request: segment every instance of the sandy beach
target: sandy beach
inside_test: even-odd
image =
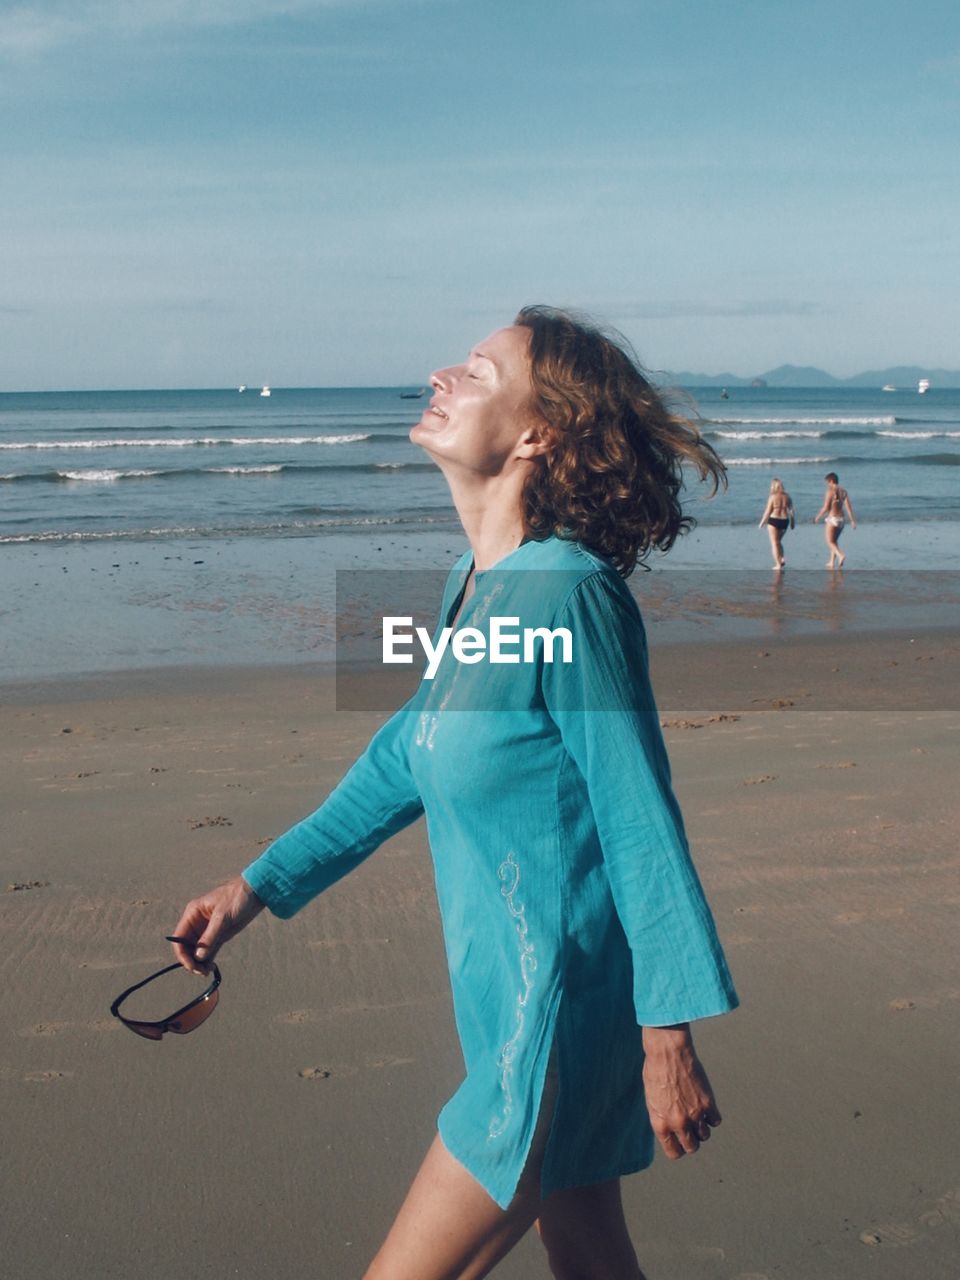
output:
[[[3,931],[4,1272],[15,1280],[57,1277],[223,1277],[346,1280],[361,1275],[399,1203],[461,1071],[424,828],[413,826],[290,923],[262,917],[222,953],[221,1006],[197,1033],[152,1044],[127,1033],[108,1013],[114,995],[168,960],[164,941],[187,897],[238,871],[268,841],[316,805],[357,754],[384,713],[336,710],[332,674],[303,666],[284,670],[166,671],[6,687],[0,700],[0,801],[6,816],[0,914]],[[721,1130],[696,1158],[654,1167],[624,1183],[629,1221],[649,1280],[955,1280],[960,1272],[960,1165],[956,1153],[960,988],[956,951],[960,643],[948,631],[653,648],[654,681],[692,844],[744,1004],[734,1015],[700,1025],[696,1037],[725,1115]],[[530,1236],[495,1273],[507,1280],[547,1276],[541,1249]]]

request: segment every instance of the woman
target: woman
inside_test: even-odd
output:
[[[666,549],[689,523],[678,505],[682,461],[720,482],[723,466],[688,423],[672,416],[626,354],[602,334],[560,312],[529,307],[473,350],[465,362],[432,375],[433,398],[410,436],[442,468],[472,549],[450,573],[439,623],[490,629],[495,614],[535,626],[566,627],[573,635],[573,662],[549,662],[543,650],[527,664],[480,667],[448,662],[376,733],[367,750],[317,812],[279,838],[243,875],[188,904],[175,932],[196,944],[174,949],[187,968],[204,962],[266,905],[278,916],[290,916],[394,833],[426,813],[466,1078],[439,1116],[439,1130],[366,1280],[425,1280],[485,1276],[536,1221],[554,1276],[643,1280],[621,1211],[619,1176],[650,1164],[655,1136],[670,1159],[696,1151],[721,1117],[693,1045],[688,1022],[735,1008],[736,996],[684,838],[648,678],[643,623],[622,578],[653,548]]]
[[[774,561],[774,568],[780,572],[785,566],[785,560],[782,543],[782,536],[788,528],[793,529],[795,525],[795,511],[789,494],[785,491],[781,480],[774,478],[771,482],[770,490],[766,505],[758,527],[762,528],[767,524]]]
[[[829,569],[842,568],[846,558],[839,548],[839,538],[845,524],[845,513],[853,528],[857,527],[848,492],[840,486],[837,474],[832,472],[826,474],[827,489],[822,506],[814,518],[816,523],[825,518],[825,533],[829,556],[825,567]]]

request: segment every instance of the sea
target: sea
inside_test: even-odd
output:
[[[334,654],[337,570],[444,570],[466,546],[443,477],[407,436],[426,403],[401,387],[250,390],[100,391],[0,394],[0,681],[158,666],[326,661]],[[911,578],[901,621],[933,611],[960,564],[960,390],[933,388],[923,396],[914,386],[897,390],[732,388],[723,400],[718,387],[681,391],[681,402],[728,466],[729,488],[710,499],[690,476],[686,504],[697,525],[666,555],[651,558],[652,574],[634,575],[653,600],[673,597],[664,576],[683,570],[712,601],[691,623],[689,609],[672,612],[673,636],[717,623],[716,599],[760,592],[756,626],[769,614],[770,559],[766,532],[757,528],[772,477],[779,477],[794,500],[799,525],[784,544],[798,594],[824,583],[823,531],[811,522],[824,497],[824,472],[836,471],[851,496],[859,528],[844,530],[845,580],[875,591],[894,574]],[[860,626],[886,611],[877,604],[852,612]],[[816,608],[807,601],[793,622],[799,628]]]

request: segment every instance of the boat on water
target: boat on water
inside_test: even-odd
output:
[[[880,389],[884,392],[895,392],[897,389],[895,385],[887,383]]]
[[[261,397],[270,397],[272,393],[269,384],[264,384],[261,389],[260,393],[259,393]]]
[[[927,378],[921,378],[918,383],[918,394],[926,394],[930,388],[930,380]]]
[[[246,384],[241,384],[238,388],[238,393],[244,393],[247,389]]]
[[[423,397],[427,389],[426,387],[421,387],[419,390],[411,392],[400,392],[400,398],[405,399],[418,399]]]
[[[720,394],[720,400],[729,400],[729,394],[726,388],[722,388]]]

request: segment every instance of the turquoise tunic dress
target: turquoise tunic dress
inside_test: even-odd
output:
[[[475,574],[475,589],[456,624],[489,635],[491,619],[515,618],[507,630],[567,628],[572,640],[572,662],[540,636],[526,663],[459,662],[449,646],[436,674],[377,732],[364,753],[318,810],[278,839],[242,874],[274,914],[288,918],[370,855],[383,841],[425,813],[466,1077],[438,1116],[444,1146],[504,1208],[515,1194],[536,1127],[550,1054],[560,1079],[541,1175],[543,1193],[604,1180],[648,1166],[654,1145],[643,1095],[641,1029],[718,1015],[737,1006],[736,995],[687,844],[648,678],[645,635],[639,611],[624,582],[608,563],[575,542],[553,537],[524,543],[491,569]],[[449,574],[439,625],[452,623],[472,564],[467,554]]]

